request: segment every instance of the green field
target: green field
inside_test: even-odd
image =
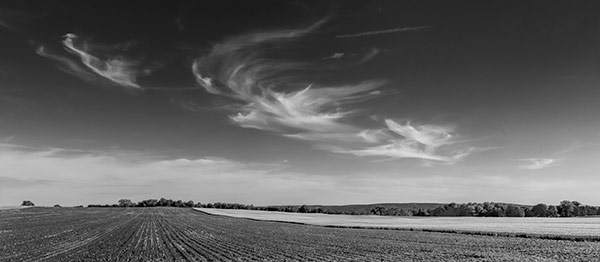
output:
[[[417,231],[333,228],[286,223],[262,221],[211,215],[186,208],[154,208],[36,208],[5,210],[0,211],[0,261],[594,261],[600,257],[600,242],[573,241],[442,233]]]

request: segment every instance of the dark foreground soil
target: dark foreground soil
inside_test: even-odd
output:
[[[224,217],[208,215],[191,209],[154,207],[150,208],[31,208],[0,211],[0,261],[600,261],[600,242],[590,242],[493,236],[486,236],[412,231],[330,228]]]

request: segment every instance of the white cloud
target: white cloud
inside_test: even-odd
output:
[[[231,117],[233,121],[245,127],[251,127],[264,130],[310,132],[320,133],[339,132],[353,128],[338,121],[352,112],[343,110],[335,106],[361,99],[369,96],[368,92],[379,86],[383,83],[371,81],[352,86],[317,88],[308,87],[302,90],[288,93],[278,92],[270,90],[262,90],[262,96],[255,96],[242,108],[243,112]]]
[[[387,142],[376,146],[356,150],[340,149],[336,149],[334,152],[352,154],[359,156],[383,156],[395,158],[416,158],[426,160],[432,160],[453,163],[461,159],[470,153],[474,149],[468,148],[460,147],[444,154],[440,152],[439,148],[447,147],[454,144],[451,133],[452,129],[447,127],[428,125],[413,126],[408,123],[404,124],[400,124],[390,119],[384,120],[389,131],[399,136],[386,135]],[[379,131],[372,140],[379,141],[385,140],[383,134]]]
[[[376,48],[372,48],[366,53],[362,56],[362,58],[355,64],[358,64],[366,62],[372,59],[376,56],[381,52],[380,50]]]
[[[65,72],[76,76],[86,81],[91,82],[95,82],[99,79],[93,74],[87,71],[82,67],[78,64],[72,60],[65,57],[48,52],[46,46],[41,46],[36,49],[36,53],[42,56],[56,61],[60,63],[59,69]]]
[[[56,61],[62,65],[61,70],[79,77],[84,80],[91,82],[97,82],[106,83],[134,89],[143,89],[137,82],[137,77],[143,75],[147,75],[152,72],[152,68],[142,68],[139,61],[133,60],[120,55],[112,55],[110,54],[125,48],[130,44],[121,44],[108,47],[101,47],[84,40],[80,40],[78,36],[70,33],[64,36],[63,43],[65,50],[79,57],[81,64],[72,59],[48,51],[46,47],[42,46],[37,49],[38,54]],[[101,56],[107,58],[103,59],[94,54],[94,49],[104,49],[105,52],[98,52]]]
[[[342,65],[336,65],[336,67],[345,67],[356,66],[364,63],[376,57],[381,51],[376,48],[371,48],[366,51],[359,53],[352,53],[348,54],[340,52],[336,52],[329,56],[322,58],[322,60],[341,60],[345,63]],[[346,57],[349,59],[342,59]]]
[[[343,57],[344,55],[345,54],[340,52],[336,52],[331,55],[327,57],[324,57],[323,60],[332,59],[339,59]]]
[[[344,133],[350,131],[356,131],[354,127],[341,123],[340,119],[352,113],[352,111],[342,109],[344,105],[373,97],[378,93],[371,94],[375,89],[383,85],[384,81],[366,81],[355,85],[325,86],[309,85],[294,91],[278,91],[302,85],[284,74],[292,70],[302,69],[302,65],[298,63],[275,60],[260,56],[262,44],[276,43],[305,35],[317,28],[324,21],[320,21],[303,29],[277,31],[239,36],[214,46],[208,54],[195,60],[192,66],[193,71],[197,81],[208,93],[231,97],[243,103],[238,109],[238,113],[230,116],[232,121],[243,127],[279,132],[289,135],[305,133],[313,137],[317,133]]]
[[[397,123],[389,119],[385,121],[387,126],[391,131],[396,133],[404,137],[405,139],[417,142],[424,145],[428,146],[431,148],[436,148],[440,146],[449,143],[453,136],[449,133],[453,130],[446,127],[430,125],[422,125],[414,127],[407,123],[404,125]]]
[[[418,32],[423,31],[430,30],[434,27],[430,26],[417,26],[413,27],[402,27],[390,29],[378,30],[364,32],[352,34],[348,34],[338,35],[335,37],[342,38],[361,37],[368,36],[384,34],[396,33],[405,32]]]
[[[196,59],[191,66],[198,83],[209,93],[232,98],[240,102],[235,114],[230,116],[232,122],[242,127],[274,132],[290,138],[312,141],[320,148],[339,153],[345,153],[360,156],[378,156],[398,158],[415,158],[453,163],[472,151],[462,148],[447,149],[453,142],[453,130],[447,127],[432,125],[421,125],[415,126],[399,124],[389,119],[385,121],[385,127],[367,128],[358,126],[351,123],[359,108],[352,108],[356,103],[378,97],[383,93],[378,89],[383,87],[386,82],[382,80],[369,80],[354,84],[325,86],[299,79],[297,72],[310,67],[309,64],[270,58],[264,53],[266,46],[278,45],[287,46],[289,41],[307,34],[317,29],[324,21],[320,21],[305,28],[294,30],[287,30],[249,34],[231,38],[213,46],[208,53]],[[371,59],[379,53],[379,49],[373,48],[365,55],[360,63]],[[336,53],[331,58],[339,58],[344,54]],[[446,150],[442,153],[437,150],[442,147]],[[389,32],[401,31],[399,28]]]
[[[527,162],[527,164],[524,164],[519,167],[530,170],[535,170],[544,168],[549,167],[555,164],[556,163],[556,159],[550,158],[527,158],[523,159],[520,159],[520,161]]]
[[[136,69],[138,63],[134,61],[128,60],[122,57],[112,57],[105,60],[102,60],[87,52],[87,43],[84,42],[81,46],[76,46],[75,41],[79,38],[73,34],[66,34],[63,43],[67,50],[79,56],[83,64],[97,74],[121,86],[127,87],[140,88],[140,86],[135,82],[137,77],[141,72]]]

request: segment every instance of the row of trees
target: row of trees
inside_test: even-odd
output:
[[[245,209],[249,210],[272,211],[282,212],[303,213],[326,213],[322,208],[318,207],[312,207],[304,205],[299,206],[297,205],[272,206],[259,206],[249,205],[234,203],[227,203],[217,202],[215,203],[199,204],[198,207],[207,208],[230,209]]]
[[[394,207],[375,206],[370,211],[346,210],[322,208],[303,205],[271,206],[258,206],[233,203],[225,203],[221,202],[201,204],[200,202],[176,200],[162,198],[143,200],[135,203],[128,199],[119,199],[118,204],[106,205],[88,205],[88,207],[154,207],[158,206],[173,207],[184,207],[188,208],[193,207],[227,209],[239,209],[273,211],[286,212],[362,215],[399,216],[463,216],[486,217],[567,217],[600,215],[600,207],[584,205],[577,201],[571,201],[567,200],[561,201],[559,205],[554,206],[541,203],[533,206],[521,206],[509,204],[489,202],[479,203],[467,203],[461,204],[451,203],[436,208],[428,209],[402,209]],[[23,205],[31,205],[30,201],[24,201]]]
[[[394,207],[374,206],[368,213],[355,210],[348,210],[340,211],[339,209],[334,211],[326,208],[303,206],[276,206],[256,207],[252,205],[235,204],[231,203],[197,204],[197,207],[209,208],[232,209],[244,209],[287,212],[340,214],[357,215],[405,216],[463,216],[486,217],[562,217],[589,216],[600,215],[600,207],[584,205],[577,201],[563,200],[558,206],[548,205],[542,203],[532,206],[521,206],[509,204],[489,202],[479,203],[470,203],[460,204],[452,203],[431,209],[411,209],[405,210]]]
[[[238,209],[255,210],[270,211],[289,212],[312,213],[324,213],[321,208],[315,208],[304,205],[300,206],[295,205],[281,206],[263,206],[257,207],[251,204],[250,205],[235,203],[216,202],[214,203],[203,203],[191,201],[186,201],[161,198],[162,199],[149,199],[140,201],[135,203],[129,199],[120,199],[117,204],[91,204],[87,207],[184,207],[188,208],[192,207],[205,208],[230,209]]]
[[[133,202],[129,199],[120,199],[117,204],[107,204],[103,205],[93,204],[87,206],[90,207],[155,207],[159,206],[168,207],[188,207],[186,208],[195,207],[199,207],[199,203],[194,203],[194,201],[187,201],[185,202],[181,200],[175,200],[162,198],[160,199],[149,199],[140,201],[136,203]]]
[[[374,207],[369,214],[376,215],[405,216],[465,216],[490,217],[567,217],[600,215],[600,208],[595,206],[583,205],[577,201],[563,200],[556,206],[541,203],[531,207],[525,206],[520,206],[509,204],[487,202],[481,203],[471,203],[461,204],[451,203],[434,209],[400,210],[396,208]]]
[[[481,203],[474,203],[458,204],[452,203],[433,209],[403,210],[399,210],[392,208],[387,208],[377,207],[372,209],[370,214],[377,215],[422,216],[466,216],[489,217],[562,217],[589,216],[600,215],[600,207],[584,205],[577,201],[563,200],[556,206],[541,203],[531,207],[527,206],[521,206],[509,204],[487,202]]]

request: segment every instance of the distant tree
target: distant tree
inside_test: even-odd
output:
[[[505,212],[506,207],[504,205],[497,203],[493,203],[493,206],[489,207],[491,208],[491,210],[487,212],[488,216],[495,217],[505,217],[506,215],[506,210]]]
[[[414,216],[429,216],[430,214],[429,215],[429,210],[425,209],[418,209],[415,213],[415,211],[412,212]]]
[[[167,206],[167,199],[163,198],[162,198],[158,201],[157,206]]]
[[[477,210],[478,205],[475,203],[469,203],[466,207],[466,211],[469,217],[470,216],[477,216],[478,212],[478,208]]]
[[[297,210],[297,212],[302,213],[308,213],[308,207],[307,209],[306,205],[301,205]]]
[[[35,206],[35,205],[32,201],[28,200],[26,200],[22,202],[21,206]]]
[[[55,208],[59,208],[62,207],[58,204],[55,204],[54,206]]]
[[[315,207],[316,208],[312,208],[310,211],[310,213],[323,213],[323,209],[320,207]]]
[[[134,205],[137,207],[155,207],[157,205],[158,201],[159,200],[153,199],[146,199],[148,200],[143,200]]]
[[[551,205],[549,206],[548,207],[547,212],[547,216],[550,217],[557,217],[558,215],[558,211],[556,207],[556,206]]]
[[[508,205],[506,208],[506,216],[509,217],[524,217],[525,213],[524,210],[517,206],[512,205]]]
[[[557,207],[559,215],[562,217],[570,217],[575,216],[576,205],[572,202],[568,200],[564,200],[562,201],[561,201],[558,207]]]
[[[402,209],[398,211],[395,215],[398,216],[413,216],[413,215],[412,211],[407,211]]]
[[[533,215],[531,210],[533,209],[529,207],[522,207],[522,208],[524,212],[524,216],[527,217],[533,217]]]
[[[531,216],[536,217],[545,217],[549,216],[548,207],[546,204],[541,203],[536,205],[531,208]]]
[[[127,199],[120,199],[118,202],[119,206],[122,207],[129,207],[134,206],[133,202],[131,200]]]
[[[385,208],[381,206],[376,206],[372,208],[369,213],[372,215],[385,215]]]
[[[477,207],[476,205],[475,210],[476,216],[478,216],[482,217],[487,215],[487,210],[486,210],[484,205],[482,204],[477,204]]]
[[[446,212],[446,207],[444,206],[440,206],[430,211],[429,214],[432,216],[444,216],[445,210]]]
[[[589,216],[596,215],[597,211],[598,211],[598,207],[591,206],[587,205],[583,206],[578,207],[581,209],[580,214],[581,215]]]

